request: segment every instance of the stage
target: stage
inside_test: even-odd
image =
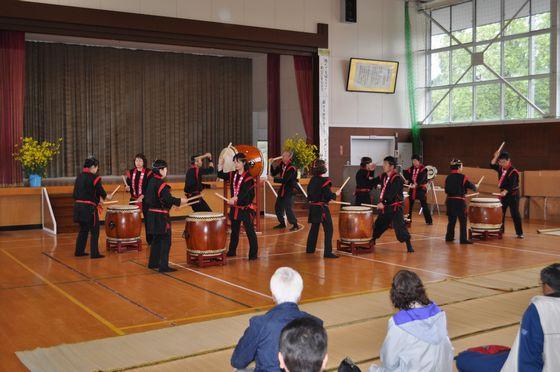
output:
[[[504,240],[493,240],[469,246],[447,243],[442,240],[447,218],[435,216],[434,226],[426,226],[416,215],[411,229],[415,254],[406,254],[404,244],[398,243],[390,229],[378,242],[375,253],[356,256],[345,254],[337,260],[324,260],[320,251],[312,255],[304,253],[308,227],[305,219],[299,218],[304,227],[298,231],[281,233],[271,228],[277,222],[272,218],[263,219],[264,232],[259,237],[259,260],[252,262],[247,261],[247,241],[242,237],[237,257],[229,260],[225,267],[200,268],[186,265],[185,244],[181,236],[184,225],[182,221],[174,222],[171,261],[178,271],[169,275],[159,274],[146,268],[146,250],[139,253],[110,254],[104,259],[74,258],[75,234],[49,235],[39,230],[0,232],[0,250],[2,302],[0,324],[3,331],[0,364],[11,370],[24,370],[14,352],[19,351],[137,333],[185,324],[252,314],[271,306],[272,302],[268,286],[269,277],[279,266],[291,266],[300,272],[304,280],[303,303],[318,304],[340,298],[346,298],[346,309],[352,308],[355,296],[368,295],[387,289],[394,274],[401,269],[415,270],[426,283],[458,280],[462,278],[529,268],[536,270],[560,259],[560,248],[557,237],[537,234],[535,229],[549,226],[536,222],[525,222],[525,240],[515,239],[509,219]],[[385,326],[372,330],[371,343],[383,337],[386,330]],[[527,304],[527,299],[523,295],[517,304],[521,313]],[[100,247],[104,247],[105,234],[102,230]],[[232,355],[228,348],[219,355]],[[538,287],[538,279],[534,278],[532,288]],[[352,356],[349,344],[345,353]],[[212,329],[204,329],[206,333],[212,334]],[[322,232],[318,247],[322,246]],[[235,340],[242,334],[233,334]],[[432,293],[434,299],[440,294]],[[509,292],[500,288],[500,293]]]

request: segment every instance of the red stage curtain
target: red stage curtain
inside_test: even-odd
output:
[[[313,117],[313,110],[312,106],[313,94],[312,58],[308,56],[294,56],[294,64],[296,81],[300,106],[301,114],[307,138],[307,143],[312,144],[314,143]]]
[[[267,54],[267,91],[268,113],[268,153],[269,157],[279,156],[281,150],[280,137],[280,127],[281,123],[280,108],[280,56],[277,54]]]
[[[0,31],[0,185],[14,185],[22,182],[22,174],[20,165],[12,159],[12,155],[15,150],[14,145],[20,143],[20,139],[23,135],[24,109],[25,38],[25,34],[22,32]]]

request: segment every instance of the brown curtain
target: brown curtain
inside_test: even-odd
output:
[[[251,59],[194,55],[175,53],[47,43],[28,42],[26,58],[26,97],[24,135],[51,140],[64,138],[62,153],[52,164],[47,175],[51,177],[75,176],[87,156],[94,155],[99,159],[102,174],[121,174],[133,165],[133,156],[142,151],[149,159],[162,158],[168,161],[171,174],[183,174],[188,164],[188,160],[192,154],[209,151],[217,156],[228,143],[252,143],[252,68]]]

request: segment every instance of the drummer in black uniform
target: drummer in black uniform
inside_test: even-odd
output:
[[[360,168],[357,172],[355,178],[356,184],[356,188],[354,193],[355,199],[354,204],[358,206],[363,203],[370,204],[373,202],[371,192],[373,188],[374,184],[374,172],[376,165],[370,157],[361,157]]]
[[[520,199],[519,188],[520,182],[519,171],[512,165],[509,153],[505,152],[506,151],[500,153],[497,151],[491,161],[491,168],[497,172],[498,176],[498,186],[500,189],[500,199],[502,206],[503,217],[502,218],[502,234],[505,230],[505,217],[508,207],[512,216],[517,237],[521,239],[524,237],[523,232],[521,215],[519,211],[519,203]]]
[[[286,214],[288,222],[292,225],[291,231],[295,231],[299,228],[296,216],[293,211],[293,196],[294,190],[297,186],[297,169],[292,163],[293,152],[289,151],[284,151],[282,154],[282,162],[274,162],[271,164],[269,180],[271,182],[280,183],[281,187],[278,193],[275,204],[275,211],[279,224],[273,228],[276,229],[281,229],[286,228],[284,217],[284,213]]]
[[[149,259],[148,268],[153,269],[159,269],[160,273],[177,271],[169,266],[169,255],[171,244],[171,222],[169,212],[172,206],[179,206],[187,203],[187,198],[176,198],[171,195],[171,187],[163,181],[168,172],[166,160],[155,160],[152,166],[153,176],[149,179],[144,202],[147,206],[148,231],[153,237]]]
[[[314,162],[311,169],[312,177],[307,187],[308,200],[309,204],[309,214],[308,221],[311,225],[307,241],[306,248],[306,253],[315,253],[320,224],[323,226],[324,236],[324,250],[323,254],[324,258],[338,258],[338,256],[332,253],[333,224],[328,204],[330,200],[333,200],[340,195],[340,191],[332,192],[331,189],[332,182],[330,178],[322,176],[327,172],[326,164],[324,160],[319,159]]]
[[[408,219],[412,220],[413,208],[415,200],[419,200],[421,205],[422,211],[427,225],[432,225],[433,223],[430,209],[427,203],[427,197],[428,171],[420,161],[420,155],[414,154],[411,158],[413,165],[403,173],[409,186],[409,202]]]
[[[227,254],[228,257],[236,256],[236,252],[239,241],[241,223],[243,223],[247,237],[249,241],[249,260],[253,260],[257,259],[258,249],[258,243],[253,220],[256,216],[256,210],[253,202],[255,195],[255,181],[248,171],[249,167],[245,153],[237,153],[233,158],[235,171],[229,172],[218,171],[218,177],[225,180],[229,181],[230,193],[231,197],[229,200],[229,215],[231,226],[230,242]],[[220,159],[219,169],[223,169],[223,159]]]
[[[454,240],[456,220],[459,219],[460,227],[460,244],[472,244],[472,241],[467,239],[467,213],[465,196],[468,188],[476,192],[477,187],[469,181],[466,175],[462,174],[463,166],[461,160],[453,159],[450,164],[451,174],[446,177],[445,184],[445,191],[447,195],[446,205],[447,209],[448,219],[447,231],[445,239],[448,243]]]
[[[211,185],[202,183],[202,176],[214,173],[214,166],[211,153],[206,153],[206,154],[194,156],[191,157],[191,165],[186,174],[184,191],[187,198],[190,198],[201,194],[202,190],[211,188]],[[192,205],[192,209],[196,212],[208,212],[212,210],[203,198],[199,198],[197,203]],[[203,168],[203,160],[208,158],[208,166]]]
[[[397,160],[391,156],[384,157],[383,166],[384,173],[375,179],[375,183],[381,185],[381,190],[379,200],[377,207],[378,216],[374,224],[373,238],[374,242],[392,225],[396,236],[399,242],[406,242],[407,252],[412,253],[414,250],[410,241],[411,238],[405,223],[403,208],[404,201],[403,194],[403,179],[396,170]]]
[[[125,191],[130,192],[130,202],[134,202],[142,211],[143,216],[146,229],[146,239],[149,246],[152,241],[152,236],[147,231],[147,208],[143,201],[147,187],[148,181],[152,174],[151,170],[147,169],[147,161],[145,155],[140,153],[135,156],[134,164],[135,162],[135,167],[127,172],[125,180],[126,184]]]
[[[85,252],[88,236],[91,233],[90,246],[90,257],[93,259],[105,257],[99,253],[98,245],[99,231],[99,215],[100,203],[105,199],[109,200],[113,197],[107,194],[102,185],[101,177],[97,175],[99,164],[98,160],[93,157],[86,159],[81,173],[76,177],[73,193],[73,197],[75,201],[74,208],[74,221],[80,224],[80,229],[76,241],[75,252],[75,256],[79,257],[89,255]]]

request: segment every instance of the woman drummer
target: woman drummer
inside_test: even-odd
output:
[[[152,171],[146,168],[147,161],[145,155],[141,153],[135,155],[134,161],[135,167],[132,169],[127,171],[126,176],[126,185],[125,190],[130,193],[130,202],[132,202],[139,206],[142,211],[146,228],[146,237],[148,245],[151,245],[152,237],[148,232],[147,227],[147,208],[143,201],[146,191],[149,179],[152,175]]]
[[[309,214],[308,221],[311,225],[307,241],[306,250],[307,253],[314,253],[316,248],[319,228],[322,223],[325,236],[324,239],[324,258],[338,258],[338,256],[332,253],[332,247],[333,225],[331,216],[328,205],[329,201],[337,198],[340,194],[340,189],[334,193],[330,190],[332,182],[330,178],[322,176],[327,172],[326,164],[324,160],[319,159],[315,161],[312,167],[311,172],[313,176],[308,185],[307,190],[309,205]]]
[[[237,153],[233,158],[235,171],[229,172],[218,171],[218,177],[229,182],[230,192],[231,197],[228,202],[230,206],[229,212],[229,216],[231,223],[231,232],[229,249],[227,253],[228,257],[236,256],[236,250],[238,245],[241,223],[243,223],[249,242],[249,260],[257,259],[258,247],[258,243],[253,221],[256,215],[256,213],[253,201],[255,196],[255,181],[248,171],[249,167],[245,153]],[[223,169],[224,159],[220,157],[218,169]]]

